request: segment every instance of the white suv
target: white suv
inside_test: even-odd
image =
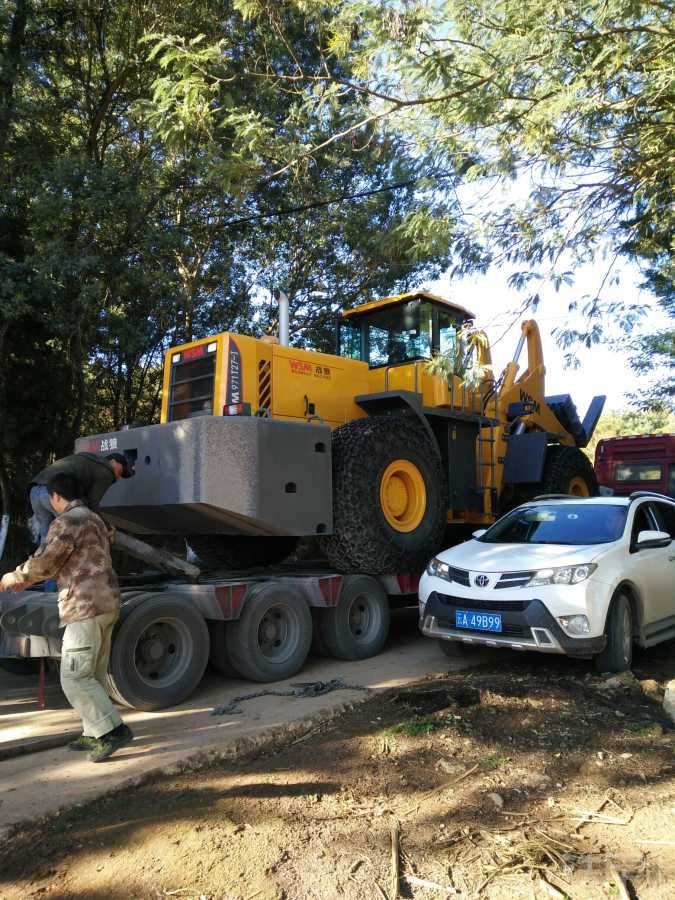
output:
[[[437,638],[447,656],[460,655],[468,645],[502,646],[595,659],[599,671],[620,671],[631,667],[634,642],[645,648],[675,637],[675,501],[665,496],[640,492],[627,497],[562,498],[559,494],[540,497],[507,513],[487,530],[474,532],[473,539],[440,553],[429,564],[419,586],[420,627],[424,635]]]

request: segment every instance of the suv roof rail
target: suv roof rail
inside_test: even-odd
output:
[[[672,502],[675,501],[673,497],[658,492],[648,491],[633,491],[629,496],[629,500],[631,501],[645,497],[651,497]]]
[[[534,497],[534,501],[546,500],[561,499],[588,499],[584,497],[580,497],[577,495],[561,493],[552,493],[546,494],[538,495]]]

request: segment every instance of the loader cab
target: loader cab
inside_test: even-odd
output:
[[[339,356],[367,362],[370,368],[398,365],[431,358],[434,354],[453,352],[459,329],[474,317],[470,312],[428,292],[418,292],[390,297],[369,303],[343,313],[339,322]]]

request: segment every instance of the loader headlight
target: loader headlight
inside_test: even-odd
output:
[[[449,575],[449,565],[434,556],[429,562],[426,568],[426,573],[432,576],[438,577],[448,581],[452,580]]]
[[[586,615],[578,614],[558,617],[558,621],[565,632],[570,636],[582,636],[590,633],[590,626],[589,621]]]
[[[581,565],[538,570],[524,586],[528,587],[554,584],[565,585],[575,585],[587,579],[597,568],[597,564],[585,564]]]

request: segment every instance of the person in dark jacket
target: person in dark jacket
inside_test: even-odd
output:
[[[85,493],[84,499],[89,508],[97,509],[106,491],[120,478],[130,478],[134,473],[133,466],[123,454],[117,452],[111,453],[104,457],[88,452],[79,452],[60,459],[46,467],[32,478],[29,498],[35,519],[36,529],[39,533],[39,543],[43,544],[52,521],[55,517],[47,489],[47,484],[55,474],[65,473],[77,479]]]

